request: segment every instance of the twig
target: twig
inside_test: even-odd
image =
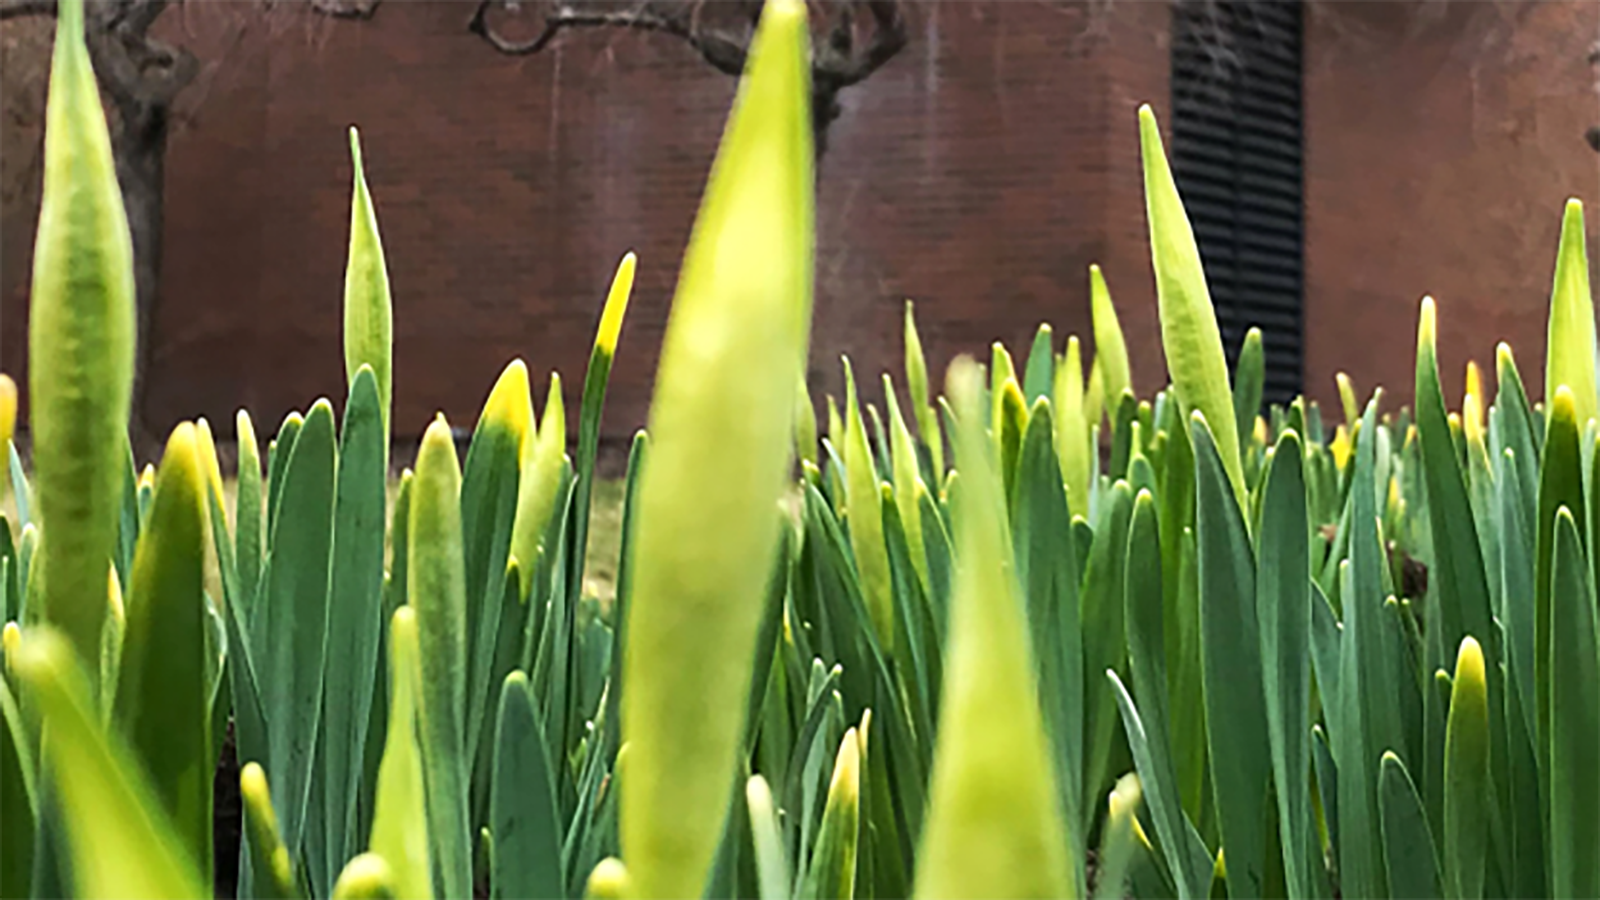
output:
[[[317,11],[331,18],[359,20],[371,20],[375,15],[382,0],[311,0],[312,7]]]
[[[489,23],[489,12],[498,0],[479,0],[467,26],[500,53],[519,56],[536,54],[546,48],[564,28],[617,27],[671,35],[687,42],[708,64],[724,74],[739,75],[743,71],[752,30],[742,34],[706,25],[701,16],[704,3],[670,5],[648,1],[628,9],[595,9],[559,1],[545,13],[539,33],[525,40],[508,39]],[[870,0],[845,4],[833,26],[812,57],[814,89],[821,93],[833,93],[863,81],[905,48],[909,37],[899,0]],[[868,42],[857,50],[854,9],[865,8],[874,23]],[[760,13],[761,3],[743,3],[753,26]]]

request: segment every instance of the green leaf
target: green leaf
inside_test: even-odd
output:
[[[250,636],[250,609],[241,599],[237,576],[231,586],[228,578],[223,581],[225,595],[222,613],[227,649],[224,662],[229,686],[234,728],[236,757],[244,763],[269,760],[269,741],[259,677],[261,663],[259,654]],[[219,497],[212,497],[211,504],[213,539],[220,556],[226,555],[225,526]]]
[[[963,472],[957,582],[952,599],[951,626],[927,821],[921,837],[914,891],[916,896],[1070,896],[1071,886],[1065,824],[1060,814],[1047,741],[1041,721],[1025,621],[1012,572],[1000,477],[982,427],[979,370],[968,359],[952,367],[948,389],[959,410],[958,448]]]
[[[1112,690],[1103,680],[1105,669],[1126,670],[1127,647],[1124,618],[1127,538],[1134,498],[1127,482],[1118,481],[1112,488],[1102,507],[1083,578],[1079,609],[1084,666],[1084,727],[1082,809],[1085,832],[1099,816],[1092,798],[1102,796],[1113,779],[1112,756],[1119,744],[1117,730],[1120,720]]]
[[[9,478],[12,488],[12,496],[18,515],[17,527],[24,530],[30,523],[30,512],[32,492],[14,441],[8,442]]]
[[[1056,442],[1071,515],[1086,517],[1089,513],[1089,498],[1091,487],[1091,424],[1086,417],[1082,368],[1078,341],[1075,335],[1069,336],[1065,358],[1057,370],[1053,406],[1057,417]]]
[[[1337,372],[1335,378],[1346,426],[1349,431],[1354,431],[1360,419],[1361,410],[1353,382],[1346,372]]]
[[[1584,548],[1571,511],[1564,506],[1556,512],[1556,547],[1554,552],[1549,673],[1550,682],[1549,755],[1549,847],[1552,896],[1565,897],[1600,896],[1600,824],[1594,812],[1600,804],[1600,772],[1594,764],[1595,747],[1600,745],[1600,641],[1597,637],[1593,587],[1589,582]]]
[[[988,377],[987,390],[984,396],[991,417],[989,425],[991,436],[997,439],[1001,432],[1002,404],[1005,385],[1009,382],[1016,383],[1020,395],[1020,385],[1014,362],[1005,344],[999,341],[990,344],[990,361],[987,371]]]
[[[799,834],[799,847],[805,848],[813,846],[813,836],[821,814],[820,797],[822,779],[827,772],[822,767],[830,757],[830,751],[838,723],[834,721],[832,698],[836,696],[841,669],[837,664],[831,669],[824,669],[821,660],[814,657],[810,681],[805,692],[805,715],[793,745],[784,795],[787,799],[789,832]],[[804,854],[797,856],[796,889],[804,873]]]
[[[278,787],[273,796],[286,847],[301,848],[323,695],[336,461],[333,412],[327,400],[319,400],[312,408],[294,442],[282,476],[281,494],[264,582],[260,627],[262,653],[257,671],[267,732],[268,756],[266,767]]]
[[[1194,235],[1168,164],[1154,114],[1147,104],[1138,111],[1152,261],[1155,270],[1164,353],[1178,399],[1185,415],[1199,410],[1209,422],[1219,423],[1214,435],[1222,464],[1240,509],[1248,507],[1237,432],[1225,426],[1234,420],[1234,406],[1222,343]]]
[[[1292,431],[1285,431],[1271,453],[1262,495],[1256,583],[1256,604],[1259,620],[1266,710],[1285,875],[1290,897],[1312,897],[1318,893],[1317,876],[1320,860],[1309,793],[1312,711],[1310,700],[1312,610],[1308,517],[1300,438]]]
[[[1360,486],[1375,484],[1378,395],[1368,403],[1358,432],[1348,503],[1349,558],[1340,567],[1343,623],[1338,694],[1343,710],[1337,715],[1338,729],[1330,735],[1339,773],[1340,844],[1338,851],[1341,890],[1354,896],[1381,896],[1386,882],[1381,856],[1377,792],[1381,754],[1387,750],[1404,750],[1405,744],[1397,688],[1400,679],[1398,634],[1385,617],[1383,581],[1384,552],[1378,531],[1375,491]]]
[[[1570,510],[1582,544],[1585,513],[1578,423],[1572,391],[1558,387],[1550,404],[1540,472],[1535,570],[1534,673],[1537,728],[1535,735],[1540,747],[1540,769],[1546,774],[1545,795],[1549,797],[1550,703],[1553,611],[1556,601],[1552,594],[1553,555],[1557,537],[1556,522],[1558,510],[1563,506]]]
[[[1001,384],[996,396],[994,437],[998,446],[1002,477],[1002,488],[1008,501],[1013,498],[1018,463],[1020,459],[1022,439],[1026,431],[1028,414],[1019,385],[1014,378],[1009,378]]]
[[[796,414],[797,418],[795,440],[797,458],[813,466],[817,465],[818,459],[817,453],[818,437],[815,405],[808,388],[803,372],[796,378]]]
[[[138,473],[136,469],[130,439],[124,438],[124,448],[126,462],[122,470],[123,478],[123,489],[117,525],[117,534],[112,563],[120,584],[130,583],[134,553],[143,518],[139,501]],[[209,430],[203,418],[198,421],[205,439],[204,448],[208,453],[208,462],[215,463],[215,448],[210,442]],[[220,493],[221,485],[219,475],[214,484]]]
[[[429,819],[425,806],[425,765],[417,740],[416,701],[422,676],[419,660],[418,615],[410,605],[397,608],[390,625],[390,667],[391,699],[389,705],[388,731],[375,789],[375,804],[369,850],[387,861],[396,885],[396,896],[411,900],[426,900],[434,896],[430,865]]]
[[[1444,873],[1446,885],[1452,897],[1478,898],[1483,896],[1486,858],[1489,851],[1489,824],[1495,795],[1489,778],[1490,740],[1489,705],[1484,656],[1478,642],[1470,636],[1462,640],[1457,658],[1446,731],[1444,813]],[[1595,674],[1592,651],[1589,674]],[[1591,622],[1590,651],[1594,647]],[[1600,800],[1600,791],[1590,799]],[[1599,730],[1591,737],[1600,738]]]
[[[913,438],[902,415],[890,376],[886,372],[883,381],[890,423],[893,475],[893,492],[908,549],[909,559],[922,585],[926,587],[929,578],[926,549],[922,533],[923,526],[919,503],[919,490],[926,494],[926,487],[921,477],[919,455]]]
[[[375,212],[365,177],[358,130],[353,125],[349,130],[353,175],[349,248],[345,273],[343,334],[347,382],[353,394],[361,367],[369,366],[375,375],[381,426],[386,449],[392,402],[392,305],[389,280]]]
[[[1435,344],[1436,314],[1432,298],[1423,298],[1419,323],[1416,371],[1417,424],[1428,500],[1427,509],[1435,558],[1429,570],[1430,582],[1436,578],[1440,587],[1429,594],[1437,600],[1438,646],[1455,647],[1468,635],[1475,637],[1485,648],[1490,666],[1498,671],[1500,660],[1494,641],[1496,636],[1481,547],[1462,469],[1455,454],[1439,381]],[[1498,699],[1499,692],[1497,684],[1491,686],[1491,693]]]
[[[1024,398],[1027,405],[1031,407],[1036,400],[1051,396],[1054,383],[1054,367],[1055,361],[1051,326],[1047,323],[1042,323],[1037,330],[1025,364],[1023,383]]]
[[[1128,884],[1129,871],[1140,848],[1137,833],[1137,813],[1141,795],[1141,785],[1137,776],[1128,773],[1119,780],[1109,799],[1109,811],[1098,858],[1097,884],[1093,896],[1098,900],[1119,900],[1125,895]]]
[[[13,379],[8,375],[0,372],[0,448],[9,448],[14,437],[17,414],[18,396],[16,385]],[[8,485],[0,478],[0,503],[4,502]]]
[[[1393,897],[1397,900],[1431,900],[1445,896],[1440,887],[1441,882],[1434,842],[1420,798],[1409,774],[1400,758],[1392,752],[1386,752],[1381,759],[1379,794],[1384,855]]]
[[[945,473],[943,440],[936,415],[930,402],[929,382],[924,354],[915,324],[913,302],[906,300],[903,333],[906,377],[912,404],[912,414],[916,421],[920,441],[930,454],[931,478],[942,479]],[[830,434],[838,433],[830,429]]]
[[[879,642],[892,650],[894,643],[894,615],[888,559],[884,540],[878,476],[867,437],[850,362],[846,357],[844,364],[847,395],[844,424],[846,430],[843,451],[845,467],[846,509],[850,525],[849,536],[864,595]]]
[[[918,510],[924,524],[923,542],[928,562],[928,597],[930,611],[938,646],[943,647],[946,629],[950,588],[952,578],[950,540],[936,501],[926,487],[918,487]],[[1064,508],[1065,499],[1063,494],[1062,503]]]
[[[440,416],[428,427],[418,454],[409,511],[408,587],[410,607],[415,609],[421,678],[417,705],[418,727],[428,797],[428,830],[441,894],[448,897],[464,897],[470,893],[471,865],[467,786],[469,756],[465,755],[467,631],[461,512],[461,476],[448,423]]]
[[[1157,468],[1160,533],[1166,538],[1162,541],[1163,621],[1172,624],[1164,629],[1173,746],[1183,807],[1193,819],[1201,816],[1202,790],[1207,778],[1206,743],[1202,689],[1198,587],[1194,533],[1195,470],[1188,430],[1179,417],[1177,402],[1164,403],[1162,433],[1167,437]]]
[[[1233,403],[1239,446],[1242,451],[1249,446],[1257,417],[1260,413],[1265,373],[1265,364],[1261,330],[1253,326],[1246,334],[1235,366],[1233,389]]]
[[[635,433],[631,446],[624,483],[615,599],[612,610],[612,620],[615,624],[607,688],[603,713],[603,749],[601,757],[607,763],[614,763],[620,742],[620,700],[624,662],[626,656],[628,611],[632,591],[634,526],[641,473],[648,457],[649,443],[647,434],[642,430]]]
[[[1567,200],[1563,218],[1548,319],[1545,394],[1547,404],[1561,386],[1569,387],[1573,395],[1575,417],[1580,426],[1597,415],[1596,371],[1596,335],[1593,302],[1590,286],[1582,203],[1575,198]]]
[[[236,417],[237,468],[234,515],[234,563],[239,595],[228,599],[230,605],[237,603],[242,608],[241,622],[245,633],[249,633],[248,623],[253,619],[258,601],[257,594],[262,567],[263,509],[262,478],[259,452],[252,422],[247,412],[241,408]]]
[[[505,679],[500,697],[494,761],[490,821],[496,848],[492,883],[495,898],[559,898],[564,894],[560,850],[561,826],[556,810],[549,764],[545,752],[545,740],[538,722],[526,676],[518,670]]]
[[[25,897],[29,890],[35,850],[35,833],[38,820],[35,778],[34,748],[6,678],[0,676],[0,820],[6,824],[0,830],[0,897]]]
[[[22,620],[22,602],[18,568],[20,563],[13,540],[9,519],[0,512],[0,618],[7,622]]]
[[[344,415],[336,478],[327,657],[329,661],[324,679],[323,724],[320,730],[326,851],[320,874],[330,879],[355,852],[361,841],[355,832],[357,795],[363,769],[379,644],[381,640],[387,435],[378,384],[369,368],[355,373]]]
[[[1102,373],[1104,396],[1114,402],[1126,393],[1133,392],[1128,352],[1116,310],[1099,265],[1090,264],[1090,294],[1096,365]],[[1115,416],[1111,418],[1115,426]]]
[[[806,877],[799,896],[808,900],[831,898],[847,900],[855,895],[858,846],[860,841],[861,800],[860,779],[861,751],[858,733],[853,726],[844,732],[833,767],[821,826]]]
[[[1097,356],[1090,365],[1088,377],[1085,386],[1085,419],[1098,431],[1104,422],[1106,405],[1101,366],[1102,360]]]
[[[487,665],[490,683],[500,683],[522,664],[527,637],[528,619],[532,605],[520,598],[520,565],[513,559],[501,579],[502,593],[494,646],[487,651],[492,655]],[[495,731],[498,721],[497,716],[484,715],[475,754],[471,761],[473,768],[470,801],[471,820],[480,833],[489,823],[492,784],[493,756],[496,745]],[[609,653],[590,653],[584,657],[585,664],[610,665]],[[596,718],[597,729],[607,725]],[[604,628],[596,621],[593,627]]]
[[[153,789],[179,833],[189,857],[199,862],[201,878],[208,879],[211,859],[213,761],[210,754],[210,698],[205,677],[205,613],[202,586],[205,553],[202,467],[194,424],[184,422],[170,436],[159,471],[148,524],[136,550],[129,595],[130,601],[117,684],[115,720],[150,777]]]
[[[1262,686],[1261,640],[1256,608],[1255,563],[1242,516],[1227,486],[1226,473],[1216,442],[1202,414],[1195,415],[1190,431],[1196,459],[1198,560],[1208,753],[1222,843],[1227,850],[1228,892],[1234,898],[1262,897],[1266,874],[1266,837],[1262,813],[1272,778],[1269,732]]]
[[[299,412],[290,412],[282,422],[276,438],[268,443],[268,490],[267,494],[268,508],[266,540],[266,550],[270,552],[283,497],[283,481],[294,446],[304,425],[304,419]],[[254,621],[260,622],[259,615]]]
[[[254,762],[247,762],[240,771],[240,795],[244,824],[243,840],[248,854],[254,890],[263,900],[287,900],[300,896],[289,852],[282,842],[266,776],[260,765]]]
[[[746,795],[757,866],[760,900],[788,900],[790,875],[771,791],[764,777],[757,775],[747,780]]]
[[[1180,898],[1200,897],[1205,893],[1213,863],[1182,809],[1170,734],[1170,705],[1165,650],[1162,573],[1159,566],[1149,565],[1147,561],[1161,558],[1161,542],[1153,497],[1149,491],[1141,491],[1135,501],[1128,537],[1127,554],[1130,561],[1125,582],[1127,641],[1133,682],[1140,700],[1137,709],[1116,674],[1109,671],[1122,719],[1157,834],[1168,860],[1168,867]]]
[[[1539,488],[1538,467],[1535,462],[1538,458],[1544,434],[1534,425],[1534,417],[1509,345],[1502,342],[1496,348],[1496,378],[1498,390],[1495,403],[1500,425],[1500,446],[1514,451],[1523,462],[1520,473],[1521,501],[1529,506],[1525,518],[1531,516],[1536,506]]]
[[[573,549],[576,494],[576,481],[570,466],[566,466],[562,477],[557,510],[545,542],[549,550],[543,557],[542,580],[536,585],[533,603],[539,618],[532,624],[536,630],[530,637],[534,652],[530,677],[534,695],[540,698],[540,714],[551,757],[560,759],[574,752],[575,723],[572,719],[575,674],[576,620],[578,611],[574,594],[567,587],[573,571],[568,564]],[[571,767],[557,767],[557,794],[563,812],[570,813],[575,803],[573,773]]]
[[[1178,803],[1176,795],[1176,776],[1172,770],[1170,751],[1149,736],[1137,707],[1114,670],[1107,670],[1106,675],[1114,689],[1132,754],[1142,782],[1149,781],[1160,794],[1150,800],[1151,813],[1167,862],[1167,867],[1177,887],[1178,898],[1202,897],[1207,889],[1202,885],[1196,894],[1196,884],[1209,885],[1212,861],[1200,837]]]
[[[24,638],[14,661],[7,657],[32,702],[37,703],[47,732],[41,744],[46,761],[41,770],[53,775],[53,790],[63,823],[76,895],[88,898],[170,898],[211,896],[171,820],[132,752],[116,733],[103,730],[89,692],[89,683],[71,645],[55,630],[38,625]]]
[[[1321,724],[1313,726],[1313,765],[1318,799],[1321,807],[1321,818],[1326,836],[1325,844],[1330,850],[1329,854],[1336,870],[1339,850],[1343,845],[1340,832],[1339,795],[1339,778],[1330,743]]]
[[[1547,826],[1541,807],[1537,753],[1528,722],[1531,715],[1523,711],[1521,695],[1509,689],[1506,693],[1507,706],[1505,717],[1509,750],[1510,830],[1511,871],[1507,877],[1508,896],[1547,896],[1544,832]]]
[[[333,887],[331,896],[336,900],[388,900],[397,896],[392,871],[382,857],[368,852],[355,857],[345,866]]]
[[[822,589],[825,617],[833,627],[819,636],[823,654],[843,664],[844,696],[850,699],[849,717],[863,713],[868,703],[880,713],[883,753],[869,754],[869,761],[891,759],[893,769],[900,774],[896,796],[896,833],[902,842],[901,863],[909,868],[912,854],[911,842],[922,829],[923,789],[933,749],[929,741],[918,741],[903,696],[903,683],[891,672],[890,663],[877,642],[861,592],[845,550],[845,541],[838,524],[815,488],[808,484],[805,488],[805,544],[817,549],[809,565]],[[805,601],[803,590],[796,596]]]
[[[589,876],[585,887],[584,896],[588,900],[621,900],[625,897],[634,896],[629,870],[616,857],[607,857],[597,864]]]
[[[394,614],[406,601],[408,591],[407,554],[410,499],[414,475],[410,467],[401,471],[390,516],[391,559],[385,582],[380,618],[381,626],[378,660],[373,672],[374,686],[363,765],[361,793],[358,799],[358,835],[370,835],[374,812],[374,799],[380,767],[387,744],[377,738],[386,734],[389,728],[392,661],[390,651],[392,640],[390,627]]]
[[[509,554],[519,561],[524,582],[520,589],[525,599],[533,588],[534,564],[542,543],[548,532],[562,487],[566,442],[566,417],[559,373],[552,373],[540,428],[522,443],[517,505]]]
[[[792,463],[793,381],[805,358],[811,314],[814,200],[807,29],[804,3],[782,0],[767,4],[685,258],[661,354],[650,416],[651,460],[641,477],[623,677],[622,737],[632,748],[621,796],[620,829],[634,891],[641,896],[699,896],[722,836],[735,780],[762,605],[754,602],[770,579],[781,523],[778,508]]]
[[[858,857],[858,893],[881,897],[909,897],[916,834],[907,832],[913,825],[904,808],[915,802],[920,816],[921,797],[908,801],[909,790],[903,791],[895,787],[903,772],[910,772],[909,777],[918,777],[928,769],[906,769],[890,758],[898,751],[892,747],[883,752],[873,751],[870,745],[871,709],[864,711],[858,732],[864,757],[862,774],[861,851]],[[881,728],[880,749],[888,741],[908,742],[904,727]],[[918,784],[911,789],[920,792],[924,785]]]
[[[84,35],[82,2],[60,3],[45,115],[43,182],[29,306],[29,413],[34,465],[33,512],[48,545],[32,576],[42,585],[44,619],[59,627],[87,664],[99,660],[101,626],[106,614],[105,589],[123,497],[135,338],[135,290],[131,242],[109,134]],[[90,695],[99,695],[91,664]]]
[[[492,677],[505,596],[505,583],[519,489],[519,464],[523,449],[537,438],[533,432],[531,396],[526,366],[516,359],[505,368],[486,401],[465,460],[460,493],[465,600],[466,652],[465,759],[475,781],[487,781],[489,773],[481,767],[479,745],[487,732],[501,678]],[[474,815],[473,824],[481,828],[483,820]]]
[[[586,373],[580,406],[574,506],[576,512],[566,558],[558,562],[567,567],[567,603],[575,607],[582,592],[593,487],[600,434],[600,428],[613,360],[633,286],[637,258],[630,252],[623,256],[613,277],[597,328]],[[574,719],[575,707],[569,704],[560,733],[580,730]],[[487,706],[489,697],[482,701]]]
[[[1023,442],[1012,514],[1018,584],[1023,588],[1044,723],[1058,767],[1062,812],[1068,827],[1074,858],[1081,857],[1087,837],[1079,823],[1085,818],[1082,785],[1085,673],[1083,638],[1078,612],[1081,577],[1069,545],[1071,525],[1055,449],[1052,445],[1052,417],[1048,402],[1035,403]]]

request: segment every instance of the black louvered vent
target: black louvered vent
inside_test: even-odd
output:
[[[1173,7],[1171,156],[1175,177],[1195,231],[1229,359],[1233,361],[1250,326],[1261,327],[1266,354],[1265,401],[1287,402],[1300,392],[1302,372],[1303,239],[1301,5],[1283,0],[1178,0]]]

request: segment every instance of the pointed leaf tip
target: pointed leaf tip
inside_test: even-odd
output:
[[[1558,386],[1567,385],[1573,390],[1577,420],[1582,423],[1595,416],[1597,407],[1595,323],[1587,254],[1585,221],[1582,203],[1573,197],[1565,205],[1549,306],[1547,332],[1545,396],[1548,401]]]
[[[1150,255],[1156,279],[1162,347],[1176,396],[1184,412],[1203,409],[1209,422],[1217,423],[1212,432],[1226,474],[1241,509],[1249,506],[1239,446],[1239,428],[1223,426],[1236,420],[1234,398],[1221,336],[1193,230],[1166,156],[1154,113],[1147,105],[1140,108],[1140,136]]]
[[[631,881],[626,868],[620,860],[614,857],[607,857],[595,866],[588,879],[584,896],[593,900],[620,900],[630,893]]]
[[[634,251],[628,251],[621,259],[613,279],[596,336],[596,347],[609,356],[614,355],[616,346],[634,283],[637,260]]]

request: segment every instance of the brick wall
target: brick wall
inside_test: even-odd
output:
[[[216,64],[203,103],[171,142],[164,291],[152,347],[149,411],[157,427],[199,413],[228,430],[235,407],[247,404],[270,429],[284,413],[341,388],[340,302],[349,192],[345,126],[359,122],[396,296],[396,431],[418,433],[436,409],[468,427],[499,369],[513,356],[524,356],[542,383],[552,367],[564,373],[572,407],[610,271],[625,249],[639,251],[639,276],[613,379],[607,432],[622,437],[645,420],[653,368],[680,257],[734,86],[673,39],[618,31],[570,33],[544,54],[518,59],[499,56],[465,31],[462,3],[387,3],[370,23],[292,21],[240,30],[236,13],[190,12],[178,36]],[[1092,16],[1082,4],[958,3],[914,6],[910,47],[862,86],[846,92],[820,174],[813,384],[840,393],[839,355],[849,354],[875,396],[878,371],[899,364],[901,303],[914,297],[936,373],[956,351],[981,353],[996,338],[1024,348],[1040,320],[1087,335],[1086,267],[1101,258],[1120,301],[1153,309],[1143,252],[1132,111],[1137,100],[1165,96],[1165,56],[1150,51],[1164,8],[1132,3]],[[4,265],[6,322],[21,322],[26,287],[21,265]],[[1129,313],[1143,369],[1155,365],[1153,331]],[[6,329],[7,367],[23,353],[22,328]]]
[[[415,436],[437,409],[468,428],[500,367],[520,354],[544,383],[551,368],[564,373],[573,410],[593,328],[615,260],[630,247],[640,254],[639,277],[614,376],[606,430],[617,439],[644,423],[655,360],[680,257],[734,86],[673,38],[616,31],[570,33],[536,57],[501,57],[463,29],[469,7],[453,2],[386,2],[372,22],[334,22],[291,8],[255,22],[228,4],[190,4],[161,24],[209,63],[171,145],[166,276],[152,353],[148,415],[156,428],[202,413],[227,433],[238,405],[256,411],[260,432],[321,394],[342,394],[340,311],[350,176],[344,128],[360,123],[396,296],[396,433]],[[1167,119],[1169,10],[1164,3],[914,3],[910,47],[864,84],[847,92],[820,172],[813,386],[840,394],[839,354],[850,354],[870,398],[882,369],[899,365],[902,300],[914,297],[935,373],[957,352],[983,353],[995,338],[1023,351],[1041,319],[1087,337],[1086,265],[1100,260],[1121,310],[1141,391],[1164,382],[1147,252],[1134,109],[1147,100]],[[1495,339],[1511,337],[1530,385],[1538,385],[1544,309],[1562,198],[1593,195],[1600,170],[1580,134],[1598,114],[1583,57],[1600,21],[1600,6],[1575,1],[1532,4],[1320,4],[1306,20],[1307,388],[1329,403],[1335,368],[1409,397],[1416,299],[1426,290],[1439,296],[1447,389],[1454,395],[1466,353],[1491,363]],[[30,205],[8,202],[0,232],[0,366],[23,372]]]
[[[1584,2],[1428,4],[1427,15],[1400,3],[1321,4],[1306,19],[1306,390],[1335,405],[1334,371],[1348,369],[1364,396],[1381,382],[1389,392],[1389,405],[1409,401],[1413,389],[1416,317],[1421,296],[1430,292],[1438,303],[1442,378],[1449,403],[1459,404],[1466,359],[1476,358],[1492,386],[1495,342],[1510,341],[1530,394],[1542,396],[1546,313],[1563,204],[1570,195],[1585,200],[1593,239],[1600,158],[1583,141],[1584,128],[1600,119],[1586,55],[1600,25],[1600,5]]]

